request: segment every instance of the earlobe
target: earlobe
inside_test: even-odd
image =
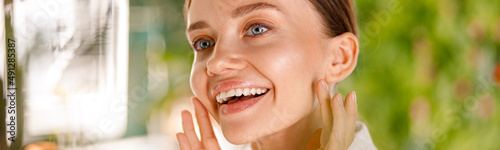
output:
[[[332,62],[328,65],[326,74],[325,79],[327,83],[335,83],[339,82],[347,77],[354,69],[356,67],[359,50],[358,40],[356,36],[350,32],[346,32],[331,39],[330,45],[326,55],[332,56],[326,61]]]

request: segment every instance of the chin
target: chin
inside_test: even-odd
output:
[[[250,143],[253,141],[254,141],[256,140],[252,140],[244,137],[234,137],[230,136],[226,137],[226,135],[223,136],[225,136],[227,141],[232,144],[237,145],[242,145]]]
[[[235,145],[241,145],[250,143],[257,140],[259,136],[258,137],[259,132],[263,132],[261,131],[255,130],[257,131],[252,131],[252,129],[246,128],[245,130],[245,127],[227,128],[222,127],[222,132],[227,141]]]
[[[271,135],[277,131],[281,130],[287,126],[289,122],[283,122],[279,120],[272,120],[268,121],[260,122],[265,124],[260,124],[256,122],[248,122],[236,124],[222,124],[221,127],[222,132],[227,141],[235,145],[241,145],[250,143],[258,140],[269,135]],[[272,119],[277,119],[276,117]]]

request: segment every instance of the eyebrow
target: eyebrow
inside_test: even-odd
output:
[[[202,29],[207,28],[209,27],[208,23],[205,22],[207,21],[199,21],[195,23],[190,25],[191,26],[189,26],[187,31],[190,32],[194,30]]]
[[[232,12],[232,18],[237,18],[245,15],[257,10],[264,9],[275,9],[279,11],[278,7],[274,5],[268,3],[262,2],[257,2],[259,3],[255,3],[246,5],[239,7]],[[189,32],[200,29],[208,28],[209,26],[207,22],[202,20],[203,21],[199,21],[190,25],[187,30]]]
[[[279,10],[277,6],[267,3],[263,2],[259,2],[259,3],[250,4],[248,5],[242,6],[238,8],[233,11],[232,16],[233,18],[237,18],[247,14],[253,11],[261,9],[270,9],[268,8]]]

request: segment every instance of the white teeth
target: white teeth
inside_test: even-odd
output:
[[[250,90],[247,88],[246,87],[243,91],[243,95],[246,96],[250,95]]]
[[[221,95],[219,97],[220,100],[219,100],[221,103],[226,100],[226,92],[222,92],[219,94],[217,95]]]
[[[231,90],[227,92],[226,97],[226,98],[235,96],[235,90]]]
[[[234,96],[241,96],[243,94],[243,90],[241,89],[237,89],[236,91],[236,95]]]
[[[254,88],[248,89],[250,88],[245,88],[243,89],[233,89],[228,91],[222,92],[216,95],[216,98],[217,102],[222,103],[226,102],[228,99],[233,97],[236,96],[236,97],[243,96],[258,95],[266,93],[269,90],[265,88]]]

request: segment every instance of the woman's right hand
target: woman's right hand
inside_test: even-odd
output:
[[[177,133],[177,137],[179,145],[181,150],[220,150],[218,142],[215,136],[209,116],[209,114],[206,109],[199,100],[198,98],[194,97],[192,99],[195,110],[195,113],[200,131],[201,137],[201,142],[198,138],[195,131],[192,116],[190,112],[185,110],[181,112],[182,118],[183,132]]]

